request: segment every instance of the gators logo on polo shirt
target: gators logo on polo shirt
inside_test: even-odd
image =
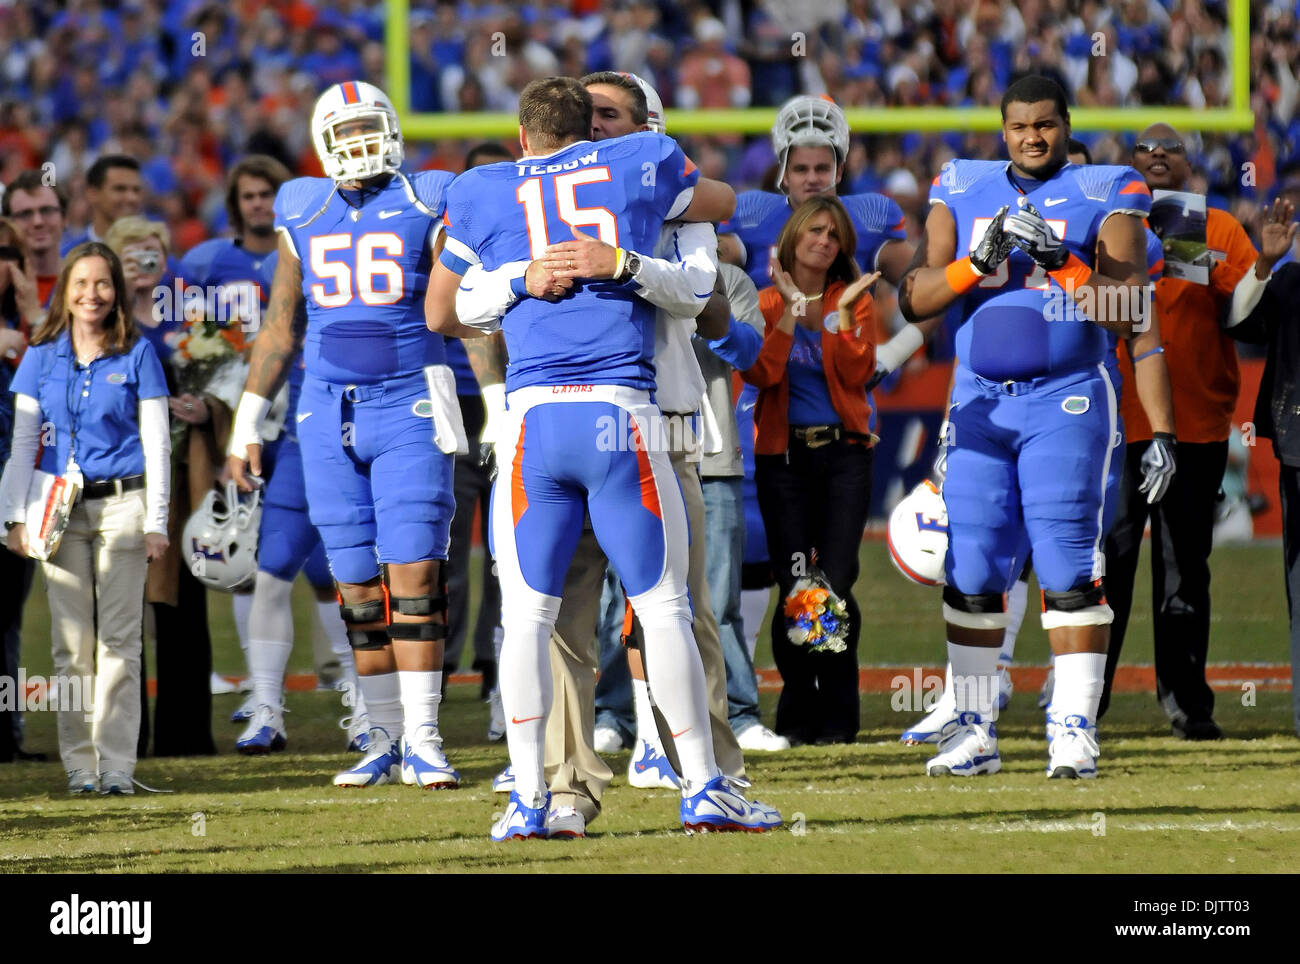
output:
[[[106,375],[106,381],[111,384],[122,384],[126,382],[127,378],[126,374],[121,372],[114,372]]]

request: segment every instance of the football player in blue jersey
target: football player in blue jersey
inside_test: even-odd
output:
[[[445,190],[452,176],[443,172],[401,173],[403,146],[396,113],[383,91],[360,81],[332,85],[319,97],[312,114],[312,136],[327,178],[299,178],[282,185],[275,202],[279,257],[266,316],[253,347],[250,371],[233,429],[229,465],[240,487],[251,488],[247,472],[262,473],[261,423],[300,349],[306,365],[296,418],[309,516],[325,545],[371,726],[367,756],[333,780],[340,787],[370,786],[396,779],[426,788],[456,787],[460,778],[444,756],[438,724],[446,602],[444,569],[452,514],[452,454],[467,448],[443,341],[425,328],[422,305],[440,233]]]
[[[541,258],[550,243],[582,227],[617,250],[613,280],[579,281],[562,302],[521,297],[501,319],[510,365],[506,378],[507,424],[493,506],[493,543],[502,587],[504,632],[499,678],[515,784],[506,811],[492,828],[493,840],[547,836],[549,798],[543,774],[543,737],[552,694],[548,649],[564,581],[586,514],[645,629],[647,678],[674,738],[683,778],[680,818],[687,829],[764,829],[780,824],[775,810],[748,802],[720,772],[714,759],[704,674],[693,636],[686,583],[688,540],[685,506],[663,443],[664,420],[654,401],[654,308],[637,295],[635,282],[625,271],[628,252],[653,248],[665,219],[703,220],[729,216],[735,195],[717,181],[697,189],[698,173],[671,138],[648,131],[591,143],[593,98],[575,78],[550,78],[529,84],[520,97],[521,161],[479,167],[460,176],[448,192],[446,246],[430,280],[426,317],[432,330],[466,338],[479,333],[456,318],[455,297],[463,275],[475,263],[490,271],[507,262]]]
[[[1101,589],[1104,494],[1117,427],[1116,392],[1105,363],[1112,332],[1125,337],[1145,327],[1146,242],[1142,225],[1151,197],[1138,172],[1119,166],[1068,165],[1069,114],[1063,90],[1046,78],[1029,76],[1011,85],[1002,99],[1003,135],[1011,162],[954,160],[934,186],[923,238],[900,291],[901,310],[911,319],[931,316],[962,299],[944,493],[951,531],[943,599],[957,716],[941,735],[938,754],[926,764],[929,775],[993,773],[1001,768],[996,739],[997,661],[1007,623],[1005,597],[1031,549],[1043,594],[1042,622],[1057,658],[1054,706],[1059,725],[1049,750],[1048,775],[1055,778],[1095,777],[1098,751],[1095,722],[1112,614]]]
[[[826,96],[800,95],[783,104],[772,127],[772,145],[778,159],[777,187],[781,193],[750,190],[739,194],[735,216],[719,226],[719,257],[745,269],[760,291],[772,284],[768,268],[776,252],[776,241],[792,210],[815,194],[836,194],[848,155],[850,132],[842,109]],[[858,244],[854,257],[864,274],[879,270],[885,280],[897,288],[913,257],[914,249],[906,239],[903,211],[895,201],[881,194],[865,193],[840,197],[857,232]],[[908,324],[877,350],[877,370],[868,390],[910,358],[942,321],[941,315],[915,324]]]
[[[1151,444],[1141,487],[1152,504],[1162,499],[1176,471],[1176,460],[1169,444],[1174,432],[1172,392],[1160,338],[1159,325],[1152,301],[1149,325],[1130,339],[1131,356],[1141,363],[1134,366],[1137,393],[1156,435]],[[1028,581],[1033,559],[1029,559],[1009,592],[1006,607],[1008,622],[998,661],[999,680],[998,711],[1008,706],[1013,688],[1010,675],[1018,635],[1028,603]],[[904,731],[899,741],[911,745],[937,742],[944,726],[957,716],[950,671],[942,695],[927,715]],[[1108,533],[1116,511],[1123,464],[1121,457],[1124,430],[1122,419],[1117,419],[1118,427],[1107,484],[1103,531]],[[1153,284],[1163,273],[1163,250],[1159,238],[1149,228],[1145,229],[1148,278]],[[1123,384],[1116,347],[1118,336],[1108,332],[1113,343],[1106,357],[1106,367],[1119,399]],[[1047,710],[1049,740],[1053,732],[1054,711],[1050,708],[1054,669],[1049,665],[1047,678],[1040,692],[1038,706]],[[1067,143],[1070,164],[1092,165],[1092,157],[1086,145],[1070,137]]]
[[[350,745],[359,750],[368,732],[363,703],[358,705],[355,663],[336,606],[333,582],[320,538],[308,517],[294,417],[304,375],[300,356],[291,363],[284,401],[274,406],[275,415],[265,427],[262,466],[267,478],[259,531],[256,582],[253,590],[233,594],[236,621],[253,685],[250,697],[232,719],[249,721],[235,748],[246,755],[282,750],[286,741],[282,701],[284,676],[294,637],[290,601],[293,579],[304,570],[317,598],[317,619],[339,661],[353,713],[348,721]],[[281,163],[269,156],[252,155],[236,163],[227,177],[227,212],[236,237],[207,240],[194,248],[181,260],[180,276],[186,285],[218,293],[223,304],[266,307],[278,258],[273,205],[279,186],[293,177]],[[259,316],[242,320],[253,338],[260,324]]]

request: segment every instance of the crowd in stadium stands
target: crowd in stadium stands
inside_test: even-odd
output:
[[[906,3],[889,0],[650,2],[545,1],[525,7],[494,2],[412,0],[409,25],[413,111],[514,111],[522,86],[535,77],[618,68],[642,75],[660,92],[667,108],[773,106],[798,93],[827,93],[843,106],[993,106],[1011,79],[1029,71],[1053,76],[1078,106],[1226,106],[1231,91],[1227,3],[1202,0],[1054,0]],[[95,156],[118,151],[141,159],[149,212],[165,220],[180,251],[224,230],[223,171],[248,152],[270,153],[298,173],[319,174],[305,124],[314,95],[327,83],[358,77],[384,86],[384,4],[365,0],[248,2],[42,0],[0,8],[0,182],[48,161],[73,200],[68,221],[74,230],[91,219],[80,184]],[[1203,190],[1255,230],[1258,206],[1284,168],[1300,163],[1300,48],[1294,4],[1258,4],[1249,46],[1254,134],[1201,136],[1194,145],[1192,190]],[[948,157],[994,157],[1002,150],[996,133],[858,137],[849,160],[845,192],[883,191],[914,215],[924,205],[924,187]],[[706,175],[725,178],[739,190],[760,186],[774,159],[766,136],[696,139],[687,145]],[[409,145],[411,166],[460,169],[466,143]],[[1126,154],[1125,135],[1081,133],[1099,164]]]

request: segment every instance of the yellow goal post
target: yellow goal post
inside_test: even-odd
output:
[[[1250,131],[1256,122],[1250,107],[1249,74],[1249,0],[1230,0],[1229,20],[1232,83],[1231,104],[1227,107],[1202,110],[1186,107],[1096,108],[1077,107],[1071,111],[1071,127],[1077,131],[1137,131],[1159,122],[1190,131],[1211,132]],[[510,137],[518,131],[517,118],[509,113],[413,113],[410,108],[409,0],[388,0],[385,43],[387,93],[400,115],[404,137],[409,140],[430,140]],[[1001,130],[999,108],[889,107],[885,108],[845,108],[846,118],[853,134],[960,131],[984,132]],[[732,133],[763,134],[769,132],[776,111],[775,107],[721,110],[669,110],[670,131],[675,135]]]

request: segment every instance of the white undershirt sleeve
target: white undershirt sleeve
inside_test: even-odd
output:
[[[145,463],[146,501],[145,533],[166,534],[170,493],[171,442],[167,396],[139,400],[139,428]]]
[[[499,329],[501,318],[520,296],[516,290],[520,286],[515,283],[523,279],[530,261],[517,261],[507,263],[491,271],[486,270],[479,264],[471,265],[462,278],[456,294],[456,318],[463,324],[489,333]]]
[[[635,279],[641,297],[676,318],[698,316],[712,295],[717,272],[717,238],[713,225],[708,223],[683,222],[672,226],[671,235],[661,240],[655,252],[666,257],[641,257],[641,265]]]
[[[42,414],[38,400],[25,394],[16,394],[12,441],[9,458],[0,481],[0,522],[24,522],[26,517],[26,498],[34,470],[40,437]]]
[[[1253,264],[1251,269],[1243,276],[1234,289],[1229,314],[1224,324],[1224,328],[1232,328],[1244,321],[1259,303],[1269,280],[1260,280],[1256,275]]]

